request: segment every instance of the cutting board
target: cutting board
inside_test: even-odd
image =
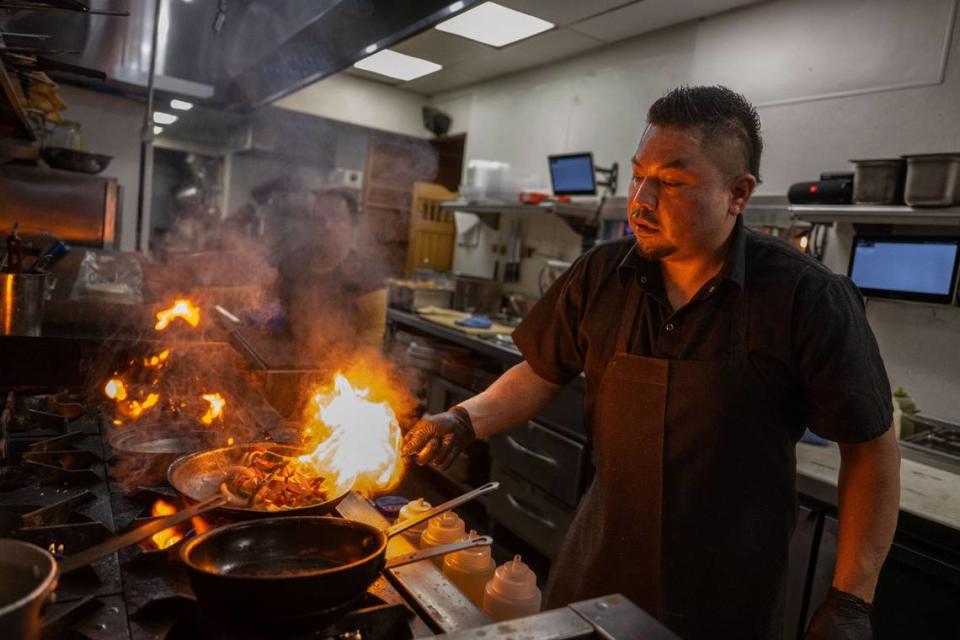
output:
[[[455,324],[457,320],[469,318],[471,314],[454,310],[429,306],[416,309],[417,314],[425,319],[448,328],[456,330],[469,335],[511,335],[515,328],[495,322],[490,327],[485,329],[465,327]]]

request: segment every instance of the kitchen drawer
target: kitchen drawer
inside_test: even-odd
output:
[[[561,435],[553,429],[531,421],[522,426],[490,438],[491,454],[497,463],[548,492],[554,497],[572,507],[579,501],[586,458],[584,445]]]
[[[552,559],[558,551],[573,517],[574,510],[560,503],[530,483],[505,470],[495,462],[491,471],[491,479],[501,483],[499,490],[489,494],[488,512],[497,523],[508,529],[545,555]]]
[[[584,418],[583,406],[584,392],[584,377],[577,377],[565,386],[546,408],[541,411],[536,417],[537,421],[544,423],[563,431],[568,435],[578,440],[586,442],[586,435],[583,422]]]

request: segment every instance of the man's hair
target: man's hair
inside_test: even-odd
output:
[[[695,128],[699,130],[705,142],[714,144],[721,143],[732,138],[740,144],[748,171],[759,180],[759,167],[763,144],[760,131],[760,120],[755,108],[741,95],[721,85],[711,86],[682,86],[674,89],[653,103],[648,112],[647,119],[648,124],[662,127]]]

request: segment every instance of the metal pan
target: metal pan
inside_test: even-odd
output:
[[[220,486],[226,476],[226,470],[230,467],[239,464],[243,456],[249,451],[256,448],[266,449],[279,455],[292,456],[302,455],[306,452],[296,447],[267,442],[240,445],[209,450],[187,455],[177,459],[170,466],[167,473],[167,480],[179,494],[191,502],[200,502],[213,496],[220,495]],[[330,513],[345,496],[347,490],[324,501],[301,507],[272,511],[250,507],[245,507],[228,504],[222,507],[220,511],[241,519],[269,518],[308,515],[321,515]]]
[[[390,538],[428,519],[498,488],[499,483],[492,482],[426,512],[418,517],[382,530],[362,522],[339,518],[308,516],[264,519],[238,523],[211,530],[184,543],[180,550],[180,556],[188,571],[193,591],[200,605],[216,617],[248,624],[266,620],[271,624],[279,620],[295,620],[320,612],[337,611],[360,597],[385,569],[468,548],[492,544],[492,538],[482,537],[386,559],[387,542]]]

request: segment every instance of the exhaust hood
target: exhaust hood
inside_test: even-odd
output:
[[[104,71],[110,79],[107,88],[143,91],[148,85],[154,23],[157,15],[156,89],[202,100],[211,107],[248,112],[344,69],[366,56],[365,49],[373,44],[379,50],[402,41],[448,18],[453,12],[465,10],[480,0],[451,3],[445,0],[89,0],[91,9],[131,12],[127,18],[52,11],[15,13],[6,18],[4,30],[47,34],[52,47],[80,50],[79,54],[60,56],[63,61]]]

